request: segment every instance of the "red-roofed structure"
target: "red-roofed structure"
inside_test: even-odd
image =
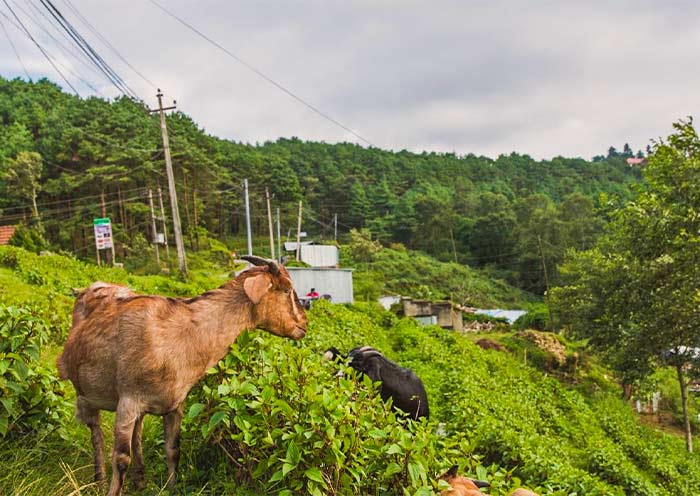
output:
[[[10,225],[6,226],[0,226],[0,245],[7,245],[12,237],[14,233],[17,226],[15,225]]]

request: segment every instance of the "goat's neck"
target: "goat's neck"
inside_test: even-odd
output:
[[[191,307],[197,328],[197,342],[195,347],[192,351],[200,357],[207,359],[206,369],[211,367],[226,354],[230,346],[243,331],[256,328],[253,305],[239,286],[231,286],[217,289],[191,303]]]

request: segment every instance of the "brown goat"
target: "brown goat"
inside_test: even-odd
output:
[[[444,480],[450,484],[451,488],[442,491],[440,496],[485,496],[479,489],[481,487],[486,487],[490,486],[487,482],[475,480],[460,476],[457,475],[458,465],[453,465],[446,473],[439,477],[439,479]]]
[[[475,480],[457,475],[458,465],[453,465],[446,473],[438,478],[444,480],[450,484],[451,488],[444,490],[439,494],[442,496],[489,496],[479,490],[480,487],[486,487],[490,486],[487,482]],[[526,489],[518,488],[511,492],[508,496],[539,496],[535,493]]]
[[[184,402],[189,391],[205,372],[222,358],[241,332],[259,327],[279,336],[300,339],[306,334],[306,315],[300,306],[287,270],[274,262],[251,256],[243,258],[256,265],[219,288],[190,299],[127,294],[131,290],[113,285],[94,285],[79,296],[74,313],[77,317],[57,364],[61,377],[71,380],[77,392],[76,417],[91,428],[96,480],[105,479],[104,444],[100,421],[100,410],[116,411],[112,457],[112,476],[108,496],[121,495],[124,478],[133,453],[135,487],[142,488],[145,484],[141,440],[142,421],[146,413],[163,416],[169,488],[174,488],[179,457],[179,434]]]

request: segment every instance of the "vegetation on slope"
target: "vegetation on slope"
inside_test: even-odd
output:
[[[412,250],[422,250],[444,261],[451,260],[497,269],[510,283],[540,294],[544,291],[541,255],[550,263],[550,279],[556,280],[556,268],[567,248],[588,249],[600,233],[609,209],[630,197],[630,186],[639,180],[639,173],[624,162],[632,150],[619,153],[614,150],[592,161],[561,157],[540,161],[515,153],[494,158],[448,153],[392,152],[345,143],[335,144],[306,142],[293,138],[253,146],[210,137],[187,116],[178,112],[167,117],[182,219],[188,243],[196,248],[204,231],[221,240],[244,233],[242,179],[250,179],[254,235],[266,234],[264,191],[269,187],[274,206],[282,209],[282,232],[296,228],[297,201],[304,200],[304,229],[313,235],[333,236],[333,216],[337,213],[341,235],[351,228],[366,228],[385,245],[397,241]],[[119,260],[139,253],[148,238],[149,218],[145,189],[165,186],[158,116],[148,114],[143,105],[123,98],[110,102],[97,98],[83,99],[61,92],[57,86],[45,80],[33,83],[0,79],[0,222],[13,223],[30,219],[43,229],[50,245],[89,259],[95,255],[90,220],[102,216],[101,197],[107,214],[114,222]]]
[[[301,342],[289,342],[260,331],[244,334],[231,351],[190,395],[184,427],[181,488],[189,494],[261,494],[434,494],[439,488],[434,478],[452,463],[459,463],[468,474],[493,482],[492,494],[502,494],[519,485],[528,485],[543,494],[638,495],[690,495],[700,491],[700,458],[683,452],[683,440],[639,425],[629,406],[610,392],[573,389],[508,353],[481,350],[461,335],[434,327],[422,328],[371,305],[341,306],[319,302],[310,313],[309,335]],[[91,485],[91,452],[88,430],[73,421],[68,406],[74,393],[69,384],[62,384],[61,408],[40,410],[47,416],[59,412],[60,429],[4,439],[0,445],[0,492],[7,494],[95,494],[98,489]],[[336,378],[339,365],[321,361],[321,352],[332,345],[345,350],[360,344],[372,344],[398,362],[413,369],[423,378],[431,403],[431,420],[405,425],[377,396],[372,385],[348,372],[346,379]],[[53,274],[26,284],[38,290],[54,284],[60,291],[85,277],[131,283],[133,287],[154,289],[161,277],[129,275],[120,270],[94,268],[61,256],[38,257],[18,249],[4,248],[17,262],[4,270],[26,281],[30,261]],[[145,493],[157,493],[164,483],[165,465],[162,460],[162,431],[154,418],[146,423],[144,447],[150,484]],[[48,375],[63,337],[55,330],[41,353]],[[199,292],[198,286],[176,283],[169,292]],[[58,307],[33,317],[45,321],[48,314],[64,311]],[[435,434],[441,421],[446,436]]]

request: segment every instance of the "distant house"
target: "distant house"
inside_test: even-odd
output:
[[[646,161],[646,159],[644,158],[638,158],[630,157],[626,159],[627,164],[631,167],[635,167],[643,165]]]
[[[0,245],[8,245],[10,240],[14,234],[17,227],[16,225],[9,225],[5,226],[0,226]]]
[[[414,300],[410,298],[402,298],[402,314],[408,317],[412,317],[422,325],[436,324],[443,328],[452,329],[460,331],[463,330],[463,323],[462,312],[454,308],[451,302],[447,301],[437,302],[431,302],[424,300]]]
[[[339,250],[337,246],[331,245],[324,245],[316,244],[312,241],[299,242],[300,250],[300,260],[312,267],[337,267],[339,264]],[[286,252],[296,253],[297,249],[297,242],[284,242],[284,248]]]

